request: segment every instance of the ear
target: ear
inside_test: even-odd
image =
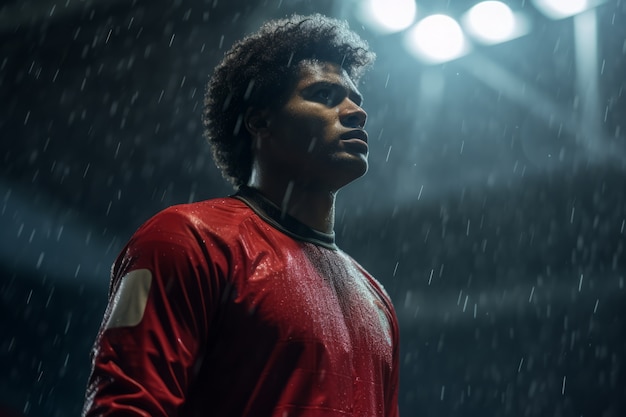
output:
[[[244,123],[246,128],[250,134],[254,138],[261,138],[266,137],[269,133],[269,109],[261,109],[253,107],[249,107],[246,111],[244,118]]]

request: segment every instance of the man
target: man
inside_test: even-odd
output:
[[[240,40],[225,56],[209,84],[205,106],[205,129],[218,166],[238,190],[234,196],[172,207],[154,216],[135,233],[113,266],[110,301],[94,349],[93,364],[83,416],[325,416],[392,417],[398,415],[398,328],[393,306],[383,289],[364,269],[335,245],[333,229],[336,191],[366,172],[368,150],[362,99],[355,83],[374,57],[363,40],[347,28],[347,24],[318,15],[267,22],[257,33]]]

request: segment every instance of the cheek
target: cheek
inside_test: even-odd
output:
[[[277,123],[275,134],[283,147],[293,152],[311,154],[317,153],[322,151],[327,143],[332,142],[333,138],[332,130],[338,113],[338,109],[334,109],[330,111],[326,112],[315,111],[315,109],[287,108],[279,115],[279,119],[284,123]]]
[[[314,136],[314,137],[311,138],[308,144],[307,153],[313,153],[316,151],[315,150],[319,148],[320,139],[319,138]]]
[[[297,147],[304,147],[310,150],[311,146],[315,147],[319,143],[326,141],[329,135],[327,131],[327,122],[324,120],[319,118],[303,117],[294,117],[289,125],[289,132],[290,138]]]
[[[301,133],[301,144],[306,147],[307,153],[312,154],[323,152],[327,148],[329,144],[333,142],[331,133],[328,128],[328,124],[322,121],[313,121],[309,120],[305,126],[302,126]]]

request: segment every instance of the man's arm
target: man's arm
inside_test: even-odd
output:
[[[215,278],[219,275],[214,264],[210,264],[193,239],[183,233],[164,233],[162,228],[154,227],[142,230],[133,238],[116,263],[112,275],[113,286],[105,316],[92,353],[93,368],[89,381],[83,416],[106,416],[113,415],[161,417],[179,415],[181,405],[185,402],[189,386],[195,380],[194,367],[203,349],[219,287]]]

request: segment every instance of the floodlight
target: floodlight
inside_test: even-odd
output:
[[[414,22],[417,11],[415,0],[367,0],[362,2],[358,14],[360,19],[372,29],[381,33],[391,33],[400,31],[406,29]]]
[[[509,6],[499,1],[484,1],[472,7],[465,15],[463,21],[465,27],[471,36],[484,43],[499,43],[511,39],[515,32],[516,21],[515,16]]]
[[[552,19],[560,19],[572,16],[581,13],[591,7],[589,0],[532,0],[535,5],[543,14]]]
[[[452,18],[446,15],[440,14],[435,14],[427,17],[418,22],[407,34],[405,38],[405,43],[408,49],[422,60],[433,63],[440,63],[454,59],[464,54],[468,48],[463,32],[459,24]]]

